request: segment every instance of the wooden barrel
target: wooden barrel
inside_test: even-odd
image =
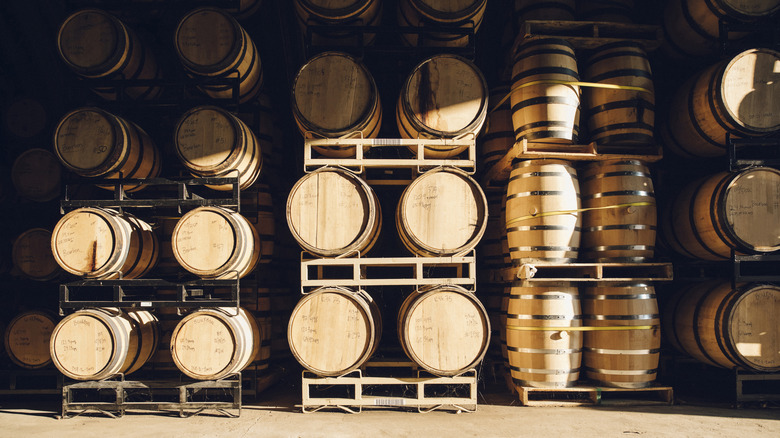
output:
[[[381,338],[382,322],[378,306],[368,294],[363,291],[353,291],[339,287],[324,287],[303,296],[293,310],[289,322],[287,334],[290,347],[294,357],[303,367],[320,376],[340,376],[360,367],[373,355]]]
[[[766,372],[780,372],[780,327],[777,323],[777,315],[780,310],[780,286],[767,284],[738,284],[736,288],[726,281],[697,283],[677,292],[682,295],[670,311],[673,316],[664,323],[672,322],[672,326],[664,326],[664,330],[673,332],[681,350],[702,362],[726,368],[739,368],[751,371]]]
[[[636,6],[635,0],[579,0],[576,2],[578,19],[584,21],[612,22],[625,23],[633,23],[634,21]]]
[[[478,183],[465,172],[459,169],[450,167],[442,167],[425,172],[410,183],[401,195],[396,212],[396,227],[403,243],[409,251],[417,255],[439,257],[466,253],[476,247],[483,235],[487,226],[488,206],[486,197]]]
[[[250,129],[238,117],[219,107],[213,106],[198,106],[186,112],[179,121],[175,129],[175,150],[182,164],[196,177],[238,177],[240,190],[246,190],[258,180],[262,167],[262,154],[257,139]],[[224,184],[220,185],[207,185],[212,189],[224,191],[232,190],[233,184]]]
[[[32,97],[22,96],[14,100],[5,107],[2,112],[3,128],[14,137],[21,139],[28,140],[32,139],[44,133],[48,136],[47,128],[50,116],[44,100]]]
[[[507,189],[506,216],[507,239],[511,258],[514,264],[531,263],[556,263],[573,262],[577,260],[580,245],[581,215],[578,211],[581,205],[579,184],[576,171],[567,161],[547,159],[516,162],[513,166]]]
[[[14,241],[12,248],[12,259],[14,265],[22,275],[33,280],[46,281],[56,278],[62,271],[53,256],[51,243],[52,239],[52,232],[43,228],[33,228],[25,231],[18,236]]]
[[[80,76],[87,79],[156,80],[161,78],[161,71],[155,59],[153,51],[138,37],[134,31],[117,18],[103,10],[95,9],[83,9],[69,15],[60,26],[57,36],[58,51],[61,58],[70,69]],[[93,87],[94,91],[103,98],[113,100],[126,96],[135,99],[153,99],[159,96],[162,90],[160,86],[148,85],[135,85],[131,82],[123,85]]]
[[[701,57],[713,55],[718,52],[720,41],[720,22],[724,21],[727,25],[742,25],[767,18],[780,9],[780,0],[754,0],[750,1],[732,0],[703,1],[699,0],[671,0],[665,3],[663,18],[664,40],[662,48],[667,54],[680,58],[695,56]],[[740,39],[748,34],[743,31],[737,32],[731,31],[726,37],[731,40]]]
[[[524,286],[516,281],[512,286],[508,301],[506,327],[508,359],[512,380],[516,386],[563,388],[573,385],[579,378],[583,345],[582,332],[578,330],[582,325],[581,307],[577,287],[567,283],[546,283],[542,286]]]
[[[51,247],[55,260],[65,271],[78,276],[95,279],[140,278],[153,268],[158,258],[159,246],[157,239],[150,225],[128,213],[120,214],[112,209],[87,207],[74,210],[63,216],[58,222],[52,232]]]
[[[237,212],[221,207],[198,207],[184,214],[175,227],[171,239],[174,256],[184,269],[202,278],[242,278],[254,270],[261,254],[261,242],[256,230],[247,219]]]
[[[24,198],[37,202],[46,202],[60,197],[62,167],[56,157],[47,149],[33,148],[25,151],[16,158],[11,169],[11,179],[16,192]]]
[[[231,307],[218,307],[214,308],[200,308],[188,314],[178,323],[171,336],[170,347],[173,360],[179,370],[188,377],[199,380],[217,380],[240,372],[250,364],[259,353],[261,336],[256,320],[246,309]]]
[[[514,0],[514,13],[515,21],[519,27],[523,21],[530,20],[560,20],[569,21],[575,19],[576,5],[574,0]]]
[[[726,154],[726,135],[733,138],[754,137],[770,135],[780,130],[780,99],[775,98],[780,92],[780,84],[777,80],[776,66],[780,63],[780,52],[767,49],[750,49],[709,67],[693,76],[675,92],[668,111],[668,116],[660,132],[665,146],[674,153],[687,157],[701,157],[722,156]]]
[[[361,61],[349,54],[338,52],[328,51],[315,56],[300,68],[294,80],[291,105],[296,123],[304,138],[333,138],[347,136],[370,138],[377,137],[381,126],[382,112],[379,92],[371,74]],[[323,155],[333,157],[341,157],[356,156],[355,147],[326,146],[314,148]]]
[[[660,329],[660,316],[654,288],[651,284],[631,283],[603,283],[597,286],[584,288],[581,305],[584,325],[593,329],[584,333],[582,362],[586,377],[603,385],[624,388],[640,388],[649,386],[656,379],[658,368],[661,338]]]
[[[373,246],[380,232],[382,216],[379,203],[375,193],[362,178],[347,170],[324,167],[306,175],[295,184],[288,197],[286,211],[287,223],[294,238],[303,249],[315,255],[323,257],[332,257],[357,252],[366,253]]]
[[[50,351],[53,363],[66,377],[77,380],[101,380],[121,374],[127,375],[141,368],[155,351],[159,336],[157,319],[151,312],[139,310],[130,310],[124,311],[114,308],[89,308],[78,310],[62,319],[56,326],[51,334]]]
[[[54,140],[54,150],[61,163],[68,169],[83,177],[99,177],[108,179],[125,178],[138,179],[159,177],[161,166],[160,153],[149,135],[133,123],[97,108],[86,107],[73,110],[62,117],[55,131]],[[124,190],[131,193],[145,187],[141,184],[124,184]],[[114,186],[101,186],[108,189],[114,190]]]
[[[433,374],[443,376],[457,375],[476,367],[483,359],[489,346],[490,328],[489,315],[475,294],[455,285],[444,285],[410,293],[403,302],[398,313],[398,336],[404,351],[411,360]]]
[[[567,40],[553,38],[531,38],[520,44],[514,54],[514,63],[512,73],[512,84],[511,107],[514,131],[517,140],[539,141],[558,143],[577,143],[579,139],[580,93],[579,86],[569,83],[579,81],[577,65],[574,49]]]
[[[249,102],[257,96],[263,83],[263,74],[260,56],[252,39],[236,20],[224,10],[203,7],[194,9],[181,18],[175,31],[174,43],[176,54],[189,75],[203,80],[197,87],[212,99],[234,99],[241,103]]]
[[[729,260],[733,250],[738,254],[768,253],[780,249],[780,223],[777,219],[776,203],[780,196],[780,171],[767,167],[756,167],[736,172],[723,172],[700,179],[684,187],[667,207],[667,212],[663,216],[662,230],[665,241],[677,252],[688,257],[707,260]]]
[[[600,46],[587,61],[583,76],[585,81],[596,83],[638,87],[649,91],[618,90],[589,87],[583,89],[583,99],[590,141],[605,145],[636,146],[654,145],[655,100],[652,74],[649,61],[645,52],[639,44],[630,42],[619,42]]]
[[[376,38],[376,32],[349,31],[349,26],[376,26],[380,23],[382,15],[382,2],[378,0],[294,0],[294,6],[299,25],[307,40],[311,37],[311,43],[317,44],[366,45],[371,44]],[[310,29],[309,26],[324,26],[325,28]]]
[[[421,34],[413,32],[402,32],[401,37],[404,43],[413,46],[460,47],[466,46],[471,42],[467,32],[471,30],[475,33],[479,30],[487,4],[487,0],[400,0],[398,7],[398,23],[403,27],[423,27],[427,31]]]
[[[457,55],[441,54],[429,57],[416,66],[408,76],[402,87],[396,107],[396,120],[399,132],[402,138],[414,139],[419,138],[476,138],[486,120],[489,93],[485,79],[476,65],[470,61]],[[468,146],[425,146],[425,157],[442,158],[455,156],[466,150]],[[418,152],[416,147],[409,147],[414,153]]]
[[[484,235],[477,247],[477,252],[482,265],[487,269],[501,269],[506,267],[504,256],[504,246],[509,247],[503,243],[506,239],[505,212],[505,206],[506,188],[500,191],[487,191],[486,196],[488,204],[488,217]]]
[[[655,249],[657,214],[652,176],[649,169],[643,162],[636,160],[593,161],[579,170],[583,209],[594,209],[583,211],[580,258],[584,260],[599,262],[644,262],[653,258]]]
[[[495,164],[509,152],[515,143],[514,128],[513,128],[510,105],[510,100],[506,99],[509,95],[510,88],[509,85],[503,85],[490,89],[489,100],[489,110],[484,130],[478,138],[478,164],[482,169],[487,170],[491,169]],[[498,105],[501,100],[505,100],[499,105]]]
[[[34,369],[46,367],[52,362],[49,345],[52,332],[57,322],[54,316],[47,312],[34,310],[23,312],[15,316],[8,324],[4,333],[4,342],[5,350],[12,362],[23,368]]]

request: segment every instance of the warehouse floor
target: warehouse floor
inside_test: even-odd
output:
[[[34,404],[20,402],[0,402],[0,428],[3,436],[15,437],[32,436],[56,436],[60,438],[102,436],[110,429],[112,438],[146,436],[163,437],[311,437],[326,436],[353,437],[374,436],[456,437],[467,436],[513,437],[522,436],[571,437],[605,437],[626,436],[671,437],[780,437],[780,404],[751,405],[738,409],[721,402],[691,401],[677,398],[674,405],[611,407],[522,407],[514,397],[499,388],[480,388],[479,405],[476,412],[455,414],[451,410],[421,413],[396,409],[366,410],[355,415],[329,410],[304,415],[296,405],[300,402],[300,389],[281,382],[261,394],[255,403],[245,403],[238,418],[228,418],[210,411],[188,418],[179,418],[178,414],[130,412],[118,420],[101,415],[85,415],[59,420],[59,407],[55,397],[45,402],[37,399]]]

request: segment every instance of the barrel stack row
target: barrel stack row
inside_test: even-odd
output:
[[[765,160],[775,156],[780,132],[780,102],[777,98],[776,67],[780,61],[780,52],[759,45],[742,51],[729,50],[717,57],[715,47],[719,32],[709,22],[707,36],[688,32],[686,39],[671,40],[674,49],[692,56],[710,56],[675,90],[659,129],[659,140],[677,162],[665,176],[676,189],[667,191],[661,212],[660,235],[665,248],[681,265],[716,266],[727,272],[738,272],[731,266],[738,258],[748,256],[761,260],[780,251],[780,227],[776,209],[780,201],[780,171]],[[705,277],[680,284],[669,295],[663,306],[663,328],[669,347],[700,362],[719,367],[757,373],[775,373],[780,371],[780,356],[777,349],[780,332],[770,320],[775,319],[779,310],[775,304],[778,295],[777,276],[771,275],[764,280],[756,279],[750,283]],[[779,2],[757,2],[742,14],[727,13],[726,21],[753,22],[779,9]],[[667,24],[683,28],[690,24],[683,20],[670,21],[671,12],[667,11]],[[696,7],[695,2],[670,2],[683,10]],[[732,38],[745,37],[746,33],[728,33],[729,47],[735,46]],[[738,145],[762,140],[764,144],[747,149]],[[673,172],[678,168],[704,169],[697,173]],[[753,164],[741,167],[739,160],[749,158]],[[728,9],[739,10],[743,5],[724,5]]]
[[[444,257],[471,254],[485,231],[488,205],[479,184],[464,170],[450,166],[438,167],[418,174],[397,196],[368,184],[361,173],[326,165],[304,175],[291,190],[286,208],[289,228],[308,258],[357,257],[376,254],[390,267],[397,257]],[[376,352],[386,357],[392,349],[378,344],[384,328],[397,324],[397,342],[411,362],[437,376],[454,376],[476,367],[484,356],[489,336],[489,324],[485,309],[472,290],[445,284],[410,289],[390,281],[379,288],[324,287],[304,294],[292,314],[287,334],[293,354],[304,368],[320,376],[341,376],[364,365]],[[368,67],[357,58],[342,52],[326,51],[309,59],[299,70],[293,83],[292,100],[293,114],[305,142],[320,138],[378,138],[384,116],[377,86]],[[484,123],[487,111],[487,87],[479,69],[464,57],[444,53],[424,59],[407,73],[394,107],[398,137],[405,139],[426,138],[436,140],[463,137],[475,138]],[[419,159],[453,157],[463,153],[467,146],[454,148],[441,141],[431,141],[429,146],[404,152]],[[318,155],[335,159],[356,156],[355,146],[318,147],[314,142]],[[386,210],[394,211],[395,229],[383,219]],[[400,300],[397,308],[386,304],[388,291]],[[370,156],[374,151],[367,144],[361,152]],[[385,131],[396,132],[385,123]]]
[[[255,44],[230,11],[213,8],[198,8],[180,16],[173,41],[180,67],[194,82],[199,98],[191,101],[212,100],[209,104],[194,104],[173,119],[135,119],[94,104],[73,109],[61,117],[54,131],[53,154],[45,150],[32,150],[17,159],[20,185],[30,188],[31,196],[42,200],[60,197],[59,179],[48,188],[43,186],[53,178],[45,166],[67,169],[83,179],[76,182],[89,188],[75,192],[76,200],[85,206],[66,212],[51,230],[40,229],[17,238],[20,266],[28,277],[66,281],[77,278],[90,282],[119,278],[131,286],[136,278],[164,278],[173,283],[192,278],[229,280],[223,290],[214,290],[215,295],[229,294],[232,283],[263,270],[260,264],[272,262],[278,252],[273,197],[277,174],[263,177],[270,162],[279,167],[279,130],[263,86],[262,66]],[[59,320],[35,344],[48,344],[46,359],[67,377],[78,380],[99,380],[144,369],[155,371],[175,370],[195,380],[213,380],[233,375],[251,366],[261,370],[269,367],[273,338],[280,336],[272,326],[273,308],[284,300],[280,290],[266,285],[251,287],[243,284],[239,292],[240,307],[201,307],[181,316],[174,307],[155,306],[142,310],[120,308],[81,308]],[[100,9],[82,9],[66,17],[59,28],[56,46],[64,63],[111,108],[152,108],[171,91],[164,88],[165,65],[158,64],[159,48],[151,47],[119,16]],[[157,177],[178,179],[187,174],[197,178],[235,178],[241,201],[235,208],[203,206],[172,214],[153,208],[157,202],[178,198],[174,187],[150,183]],[[121,183],[124,199],[145,199],[149,203],[136,208],[88,206],[90,199],[102,199],[117,187],[116,178],[133,180]],[[188,188],[204,199],[235,190],[232,183],[215,183]],[[178,290],[145,290],[151,302],[177,300]],[[253,111],[229,111],[222,103],[231,98]],[[172,138],[174,156],[157,145],[169,143],[164,137]],[[259,2],[241,2],[241,10],[248,14]],[[124,107],[108,104],[129,99],[135,102]]]

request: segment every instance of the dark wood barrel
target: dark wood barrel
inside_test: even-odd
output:
[[[161,78],[161,73],[152,50],[139,38],[134,31],[117,18],[105,11],[97,9],[82,9],[68,16],[61,25],[57,37],[58,49],[60,56],[68,67],[83,78],[94,79],[152,80]],[[132,86],[128,84],[121,86],[107,86],[93,87],[94,92],[107,99],[113,100],[122,95],[137,99],[152,99],[158,97],[162,90],[160,86],[138,85]]]
[[[429,27],[423,34],[411,33],[402,33],[402,38],[405,43],[414,46],[462,47],[468,44],[471,38],[463,32],[473,29],[474,34],[479,30],[487,4],[487,0],[400,0],[398,8],[398,22],[401,26],[420,27]],[[460,31],[447,32],[448,28],[453,28]]]
[[[780,84],[777,80],[777,66],[780,62],[780,52],[767,49],[750,49],[715,64],[693,76],[675,92],[660,132],[664,146],[676,154],[686,157],[711,157],[726,155],[726,135],[735,138],[770,136],[780,130],[780,99],[775,98],[780,92]]]

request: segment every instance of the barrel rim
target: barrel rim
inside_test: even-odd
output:
[[[60,268],[52,254],[52,259],[54,262],[53,270],[47,274],[42,276],[33,276],[24,269],[22,268],[16,263],[18,247],[19,243],[23,237],[27,237],[35,233],[35,234],[44,233],[47,237],[46,241],[49,242],[48,247],[49,251],[51,251],[51,246],[50,244],[52,235],[52,231],[46,228],[40,227],[34,227],[26,230],[19,234],[14,240],[11,251],[12,260],[21,273],[25,275],[26,277],[41,281],[44,281],[56,278],[60,272]]]
[[[360,15],[371,7],[375,3],[380,3],[380,0],[361,0],[355,1],[349,6],[341,8],[331,8],[325,7],[315,4],[310,0],[295,0],[295,4],[299,6],[305,11],[311,15],[315,15],[318,20],[332,20],[341,22],[345,17],[350,18],[356,15]]]
[[[766,166],[760,166],[746,169],[736,173],[729,173],[724,176],[722,182],[725,183],[717,192],[712,194],[713,200],[717,206],[717,213],[718,223],[714,223],[715,228],[719,227],[723,229],[728,237],[736,244],[735,250],[742,250],[755,253],[763,253],[777,251],[780,247],[780,239],[777,244],[766,251],[756,249],[755,245],[747,242],[739,236],[730,223],[727,217],[728,212],[726,206],[727,199],[738,181],[744,178],[748,178],[748,175],[757,172],[768,172],[777,175],[780,179],[780,170]]]
[[[719,82],[717,91],[721,108],[725,111],[725,114],[728,118],[730,123],[746,130],[754,135],[761,134],[770,134],[780,129],[780,121],[774,126],[764,128],[748,125],[745,120],[739,117],[725,100],[725,93],[727,86],[725,77],[732,67],[743,58],[754,54],[763,53],[769,54],[775,57],[778,63],[780,60],[780,51],[773,50],[768,48],[751,48],[735,55],[722,67],[718,68],[712,76],[712,80],[716,80]],[[779,1],[776,9],[780,10],[780,3]]]
[[[254,46],[243,28],[231,14],[221,9],[214,7],[200,7],[190,11],[179,20],[175,30],[173,33],[174,45],[178,57],[184,66],[196,74],[219,74],[229,69],[240,62],[242,58],[240,55],[245,47]],[[230,23],[234,33],[234,40],[232,46],[226,55],[219,61],[213,64],[208,65],[198,64],[192,61],[182,54],[179,48],[179,35],[185,22],[195,14],[210,13],[214,13],[222,17]]]
[[[459,55],[448,53],[442,53],[428,57],[416,65],[407,76],[400,91],[399,100],[400,107],[397,105],[396,112],[402,114],[405,118],[419,134],[426,134],[442,138],[452,138],[469,133],[473,133],[476,137],[487,118],[487,113],[489,102],[489,96],[490,92],[485,77],[476,64],[464,57]],[[443,131],[429,127],[419,119],[416,113],[412,108],[411,103],[408,98],[411,81],[424,65],[437,59],[444,59],[446,58],[456,59],[471,68],[482,86],[482,98],[480,106],[473,119],[462,128],[456,131]]]
[[[62,319],[53,330],[50,340],[50,351],[55,367],[66,376],[76,380],[96,380],[108,378],[117,374],[126,360],[127,350],[116,348],[120,338],[114,330],[106,315],[111,316],[111,311],[116,310],[121,313],[120,309],[110,308],[103,308],[87,307],[89,308],[80,309]],[[66,369],[56,360],[55,347],[57,336],[64,325],[71,320],[83,316],[89,317],[95,319],[104,327],[111,337],[111,351],[108,359],[104,367],[90,375],[75,374]],[[122,338],[125,342],[129,344],[129,338]],[[114,371],[108,375],[107,371]]]
[[[47,360],[39,364],[33,364],[25,363],[19,360],[14,353],[9,341],[11,333],[11,327],[13,327],[15,323],[23,318],[31,316],[39,316],[50,321],[52,325],[52,333],[50,333],[50,337],[57,325],[57,321],[53,313],[45,310],[37,309],[33,310],[29,310],[18,314],[12,319],[8,323],[4,329],[3,344],[8,357],[18,366],[28,369],[36,369],[46,367],[52,363],[51,353],[47,347],[46,349],[49,354]]]
[[[763,283],[748,283],[733,289],[736,295],[734,301],[730,302],[726,314],[726,319],[722,327],[722,333],[727,341],[727,346],[729,350],[735,357],[740,365],[746,368],[764,372],[775,372],[780,370],[780,361],[773,367],[757,364],[750,360],[737,349],[738,342],[734,339],[732,327],[735,327],[734,321],[737,317],[735,310],[741,302],[745,300],[749,294],[756,293],[767,289],[776,291],[780,295],[780,288],[777,284]]]
[[[57,34],[57,46],[60,57],[67,65],[77,73],[87,77],[97,78],[107,76],[115,72],[118,67],[122,67],[120,62],[125,56],[129,46],[132,51],[132,41],[130,29],[120,20],[112,14],[104,10],[96,8],[84,8],[70,14],[61,24]],[[92,68],[86,68],[77,64],[72,61],[63,53],[62,42],[63,34],[67,25],[85,13],[96,14],[104,17],[113,25],[114,33],[116,37],[116,44],[111,55],[102,63]]]
[[[481,10],[485,8],[487,4],[487,0],[479,0],[473,1],[465,8],[459,11],[445,12],[434,8],[423,0],[406,0],[412,7],[427,18],[447,22],[453,22],[457,23],[465,20],[467,21],[474,16],[478,14]]]
[[[63,116],[58,123],[54,131],[53,140],[53,148],[57,157],[64,166],[70,170],[80,175],[88,177],[92,177],[104,175],[113,171],[123,165],[129,154],[129,149],[127,139],[129,136],[130,126],[126,125],[122,119],[100,108],[92,106],[86,106],[72,110]],[[85,168],[77,167],[65,158],[60,150],[58,139],[60,133],[66,122],[75,116],[81,113],[91,113],[97,114],[110,125],[112,141],[110,145],[111,149],[103,161],[91,168]]]
[[[299,69],[292,83],[291,92],[291,107],[295,120],[306,130],[327,137],[337,137],[357,131],[361,131],[369,127],[378,111],[379,123],[380,125],[382,115],[379,91],[373,76],[364,63],[356,57],[348,53],[334,50],[330,50],[318,54],[308,59],[304,65]],[[296,86],[303,73],[306,68],[311,66],[313,63],[327,57],[339,57],[347,59],[355,65],[363,74],[369,85],[370,93],[368,97],[369,103],[363,111],[352,124],[338,129],[326,128],[317,125],[303,115],[296,96]]]
[[[242,145],[244,141],[249,139],[247,132],[252,132],[245,128],[245,124],[233,114],[221,107],[215,105],[207,104],[194,107],[185,112],[179,119],[174,130],[174,148],[177,155],[185,167],[196,173],[201,173],[216,174],[232,166],[239,162],[243,156],[242,148],[237,146]],[[218,163],[211,165],[199,165],[195,163],[181,151],[179,139],[179,133],[188,118],[197,113],[206,111],[213,111],[224,117],[227,121],[232,129],[234,140],[230,150],[226,153],[224,159]]]

